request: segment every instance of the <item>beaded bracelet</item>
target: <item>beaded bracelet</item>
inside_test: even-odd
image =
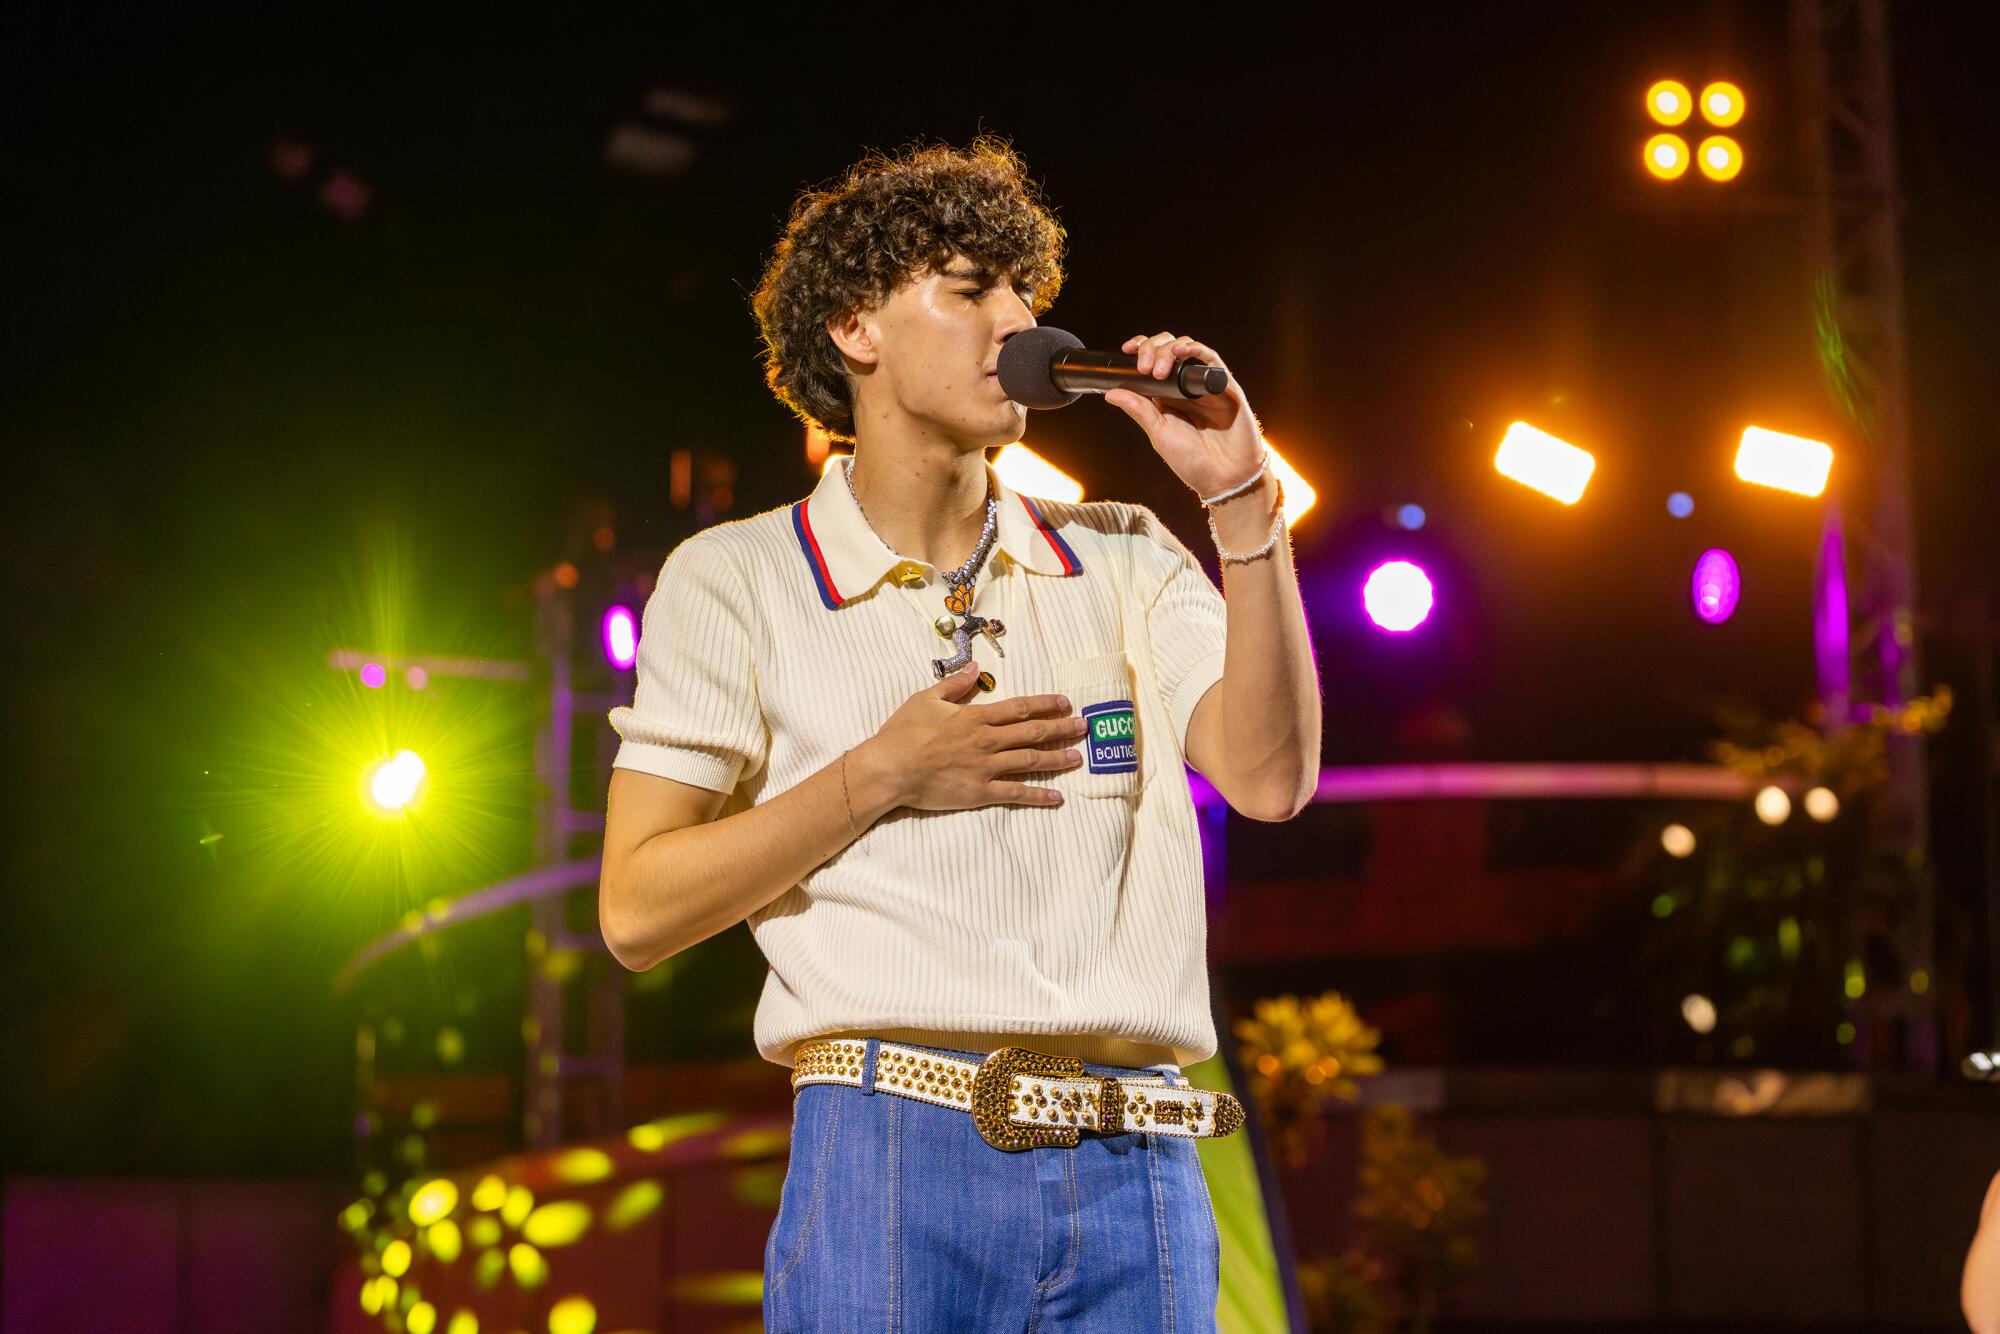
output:
[[[1282,477],[1274,477],[1277,493],[1272,531],[1266,542],[1254,551],[1246,553],[1232,553],[1224,547],[1211,510],[1208,515],[1208,522],[1218,554],[1224,563],[1246,563],[1254,561],[1269,554],[1286,531],[1284,515]]]
[[[1201,503],[1205,506],[1212,506],[1246,492],[1255,486],[1269,469],[1269,449],[1266,445],[1261,451],[1260,462],[1256,471],[1243,483],[1210,497],[1201,497]]]

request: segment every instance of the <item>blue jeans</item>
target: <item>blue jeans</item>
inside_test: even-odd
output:
[[[976,1331],[1179,1334],[1214,1330],[1219,1282],[1219,1236],[1195,1144],[1189,1139],[1138,1132],[1082,1136],[1079,1145],[1003,1152],[982,1140],[969,1113],[860,1088],[814,1083],[797,1091],[788,1169],[764,1258],[764,1314],[769,1334]],[[1176,1073],[1086,1064],[1091,1075],[1166,1074],[1170,1083],[1186,1086]],[[977,1053],[945,1051],[962,1059],[981,1060]]]

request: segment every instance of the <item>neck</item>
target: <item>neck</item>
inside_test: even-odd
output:
[[[858,437],[850,477],[854,493],[877,536],[897,554],[926,562],[943,571],[953,570],[973,554],[983,530],[989,487],[983,451],[943,439],[913,447],[911,443]]]

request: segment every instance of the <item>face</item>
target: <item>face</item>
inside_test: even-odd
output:
[[[995,372],[999,350],[1008,336],[1035,325],[1032,291],[1006,273],[991,271],[968,259],[953,256],[941,270],[910,279],[875,310],[856,313],[847,324],[843,349],[857,365],[857,426],[866,431],[866,423],[901,416],[929,426],[941,435],[977,449],[1005,445],[1021,438],[1026,411],[1006,397]]]

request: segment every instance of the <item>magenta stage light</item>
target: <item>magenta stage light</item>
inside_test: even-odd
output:
[[[1725,549],[1715,548],[1704,552],[1697,560],[1694,571],[1692,589],[1694,608],[1700,619],[1709,624],[1720,624],[1727,621],[1735,612],[1740,596],[1740,576],[1736,561]]]
[[[625,606],[615,605],[606,610],[602,624],[602,639],[606,658],[614,668],[621,671],[630,669],[635,661],[638,635],[633,613]]]
[[[1375,625],[1388,632],[1403,633],[1416,629],[1427,620],[1434,606],[1434,587],[1428,576],[1417,564],[1404,560],[1391,560],[1375,568],[1365,582],[1362,595],[1366,612]]]
[[[381,663],[373,662],[367,662],[360,670],[359,676],[362,683],[370,689],[379,688],[386,683],[386,669]]]

